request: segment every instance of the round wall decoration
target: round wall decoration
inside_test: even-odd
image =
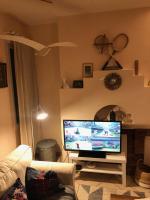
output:
[[[113,73],[109,74],[105,77],[104,82],[106,88],[110,90],[114,90],[119,88],[121,86],[122,80],[121,76],[116,73]]]

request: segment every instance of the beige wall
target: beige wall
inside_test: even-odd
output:
[[[116,56],[116,57],[125,69],[133,69],[135,59],[139,59],[140,65],[140,73],[144,75],[145,85],[150,78],[149,67],[150,59],[149,55],[150,45],[149,39],[150,31],[149,25],[150,19],[150,9],[135,9],[137,10],[120,11],[96,14],[92,14],[79,16],[65,17],[60,18],[57,25],[53,24],[30,27],[31,36],[35,40],[45,44],[49,44],[58,41],[71,41],[78,44],[78,48],[60,48],[59,51],[53,49],[47,57],[36,57],[36,62],[39,85],[40,103],[49,113],[49,117],[47,121],[41,123],[41,133],[37,140],[44,138],[55,138],[61,145],[59,107],[59,65],[60,69],[61,78],[65,77],[71,86],[73,80],[82,79],[82,63],[89,62],[94,62],[94,70],[99,70],[104,62],[107,60],[107,57],[98,53],[93,45],[95,37],[103,33],[107,34],[110,39],[111,39],[119,33],[126,33],[129,37],[129,44],[127,48]],[[96,94],[96,99],[103,97],[103,102],[99,102],[95,103],[95,107],[91,108],[87,101],[93,97],[88,95],[89,91],[85,88],[84,92],[78,90],[70,91],[61,89],[60,95],[61,101],[61,118],[92,118],[96,111],[102,106],[111,103],[107,97],[111,100],[110,95],[107,90],[101,90],[101,93]],[[127,88],[131,86],[127,84],[124,89],[127,99],[123,99],[124,95],[122,97],[122,89],[116,92],[120,92],[117,102],[120,106],[123,106],[126,112],[132,113],[134,120],[138,123],[140,122],[140,118],[137,114],[136,110],[139,105],[146,105],[145,102],[139,103],[132,109],[133,103],[129,105],[130,100],[126,102],[125,100],[129,100]],[[140,83],[136,87],[136,80],[134,84],[135,88],[132,88],[131,94],[134,90],[138,90],[138,86],[143,89],[140,90],[145,94],[144,83],[142,82],[143,78],[140,78]],[[87,107],[94,109],[90,112],[87,111]],[[144,116],[141,106],[139,113],[142,112],[142,116]],[[146,116],[146,124],[148,121],[148,113]],[[116,100],[114,96],[113,101],[115,104]],[[80,108],[84,112],[79,112]],[[132,81],[132,77],[130,77],[131,83]],[[94,88],[94,94],[96,91]],[[147,96],[147,97],[149,101],[149,96]]]
[[[61,120],[66,119],[94,119],[96,112],[104,106],[112,104],[114,105],[118,105],[127,113],[132,113],[132,119],[134,124],[145,124],[149,126],[150,122],[150,108],[149,104],[150,98],[150,88],[144,86],[144,81],[146,86],[148,81],[150,78],[150,58],[149,54],[150,50],[150,43],[149,39],[150,31],[150,9],[138,9],[134,10],[110,12],[68,17],[62,17],[59,21],[59,41],[72,41],[79,45],[77,48],[67,49],[60,49],[60,66],[61,78],[66,78],[71,87],[73,79],[74,80],[82,79],[82,63],[93,62],[95,72],[93,78],[84,78],[84,89],[60,89]],[[104,77],[111,71],[100,72],[101,66],[107,61],[107,56],[101,55],[99,54],[93,45],[95,38],[99,35],[104,33],[111,39],[119,33],[126,33],[129,38],[129,43],[126,49],[116,55],[117,60],[121,63],[124,69],[134,69],[134,60],[138,59],[140,64],[138,69],[143,76],[134,76],[134,71],[125,70],[117,71],[121,76],[123,81],[122,85],[118,90],[112,91],[109,90],[104,87]],[[123,150],[126,151],[126,146]],[[62,136],[63,134],[63,128],[62,130]]]
[[[146,84],[150,78],[150,58],[149,54],[150,50],[150,41],[149,43],[150,28],[149,24],[150,20],[150,9],[137,9],[135,10],[112,12],[69,17],[64,17],[60,18],[58,24],[53,24],[37,26],[29,28],[32,39],[40,42],[44,44],[48,44],[59,41],[71,41],[78,44],[78,48],[67,48],[53,49],[46,57],[36,57],[36,64],[39,87],[40,101],[41,106],[49,113],[49,118],[41,123],[41,133],[36,140],[43,138],[54,138],[61,145],[60,121],[59,94],[60,80],[59,67],[60,65],[61,77],[66,77],[71,86],[74,79],[82,79],[82,63],[87,62],[94,62],[94,70],[98,70],[108,57],[98,54],[93,45],[95,37],[102,33],[106,33],[109,38],[113,38],[116,34],[124,32],[129,36],[129,44],[127,48],[119,54],[116,57],[125,68],[133,68],[133,63],[135,59],[139,59],[140,63],[140,73],[144,75]],[[13,118],[14,116],[12,110],[13,109],[12,102],[10,95],[10,87],[6,88],[0,90],[0,102],[1,106],[0,123],[1,146],[0,154],[0,158],[13,149],[17,144],[17,140]],[[107,97],[108,91],[100,86],[101,94],[96,94],[98,100],[100,98],[104,101],[100,104],[96,102],[92,115],[87,112],[83,105],[88,105],[86,94],[80,103],[83,110],[80,115],[78,112],[79,107],[77,106],[80,95],[74,97],[72,93],[63,101],[63,113],[66,114],[62,117],[69,118],[71,113],[73,117],[78,116],[85,118],[85,112],[88,118],[92,118],[94,113],[100,106],[110,103]],[[140,123],[140,117],[136,115],[139,108],[143,118],[145,115],[142,107],[144,106],[149,108],[149,97],[147,94],[147,89],[141,89],[137,94],[139,99],[140,93],[145,95],[147,95],[145,101],[137,102],[136,106],[129,105],[130,101],[125,101],[122,91],[123,89],[117,91],[120,100],[116,103],[124,104],[126,111],[133,113],[134,120]],[[26,27],[15,19],[8,16],[0,15],[0,31],[1,33],[13,30],[21,34],[26,33]],[[6,61],[6,59],[3,42],[0,42],[0,46],[2,50],[0,56],[0,61]],[[134,90],[139,91],[135,82],[134,87],[130,93],[131,97]],[[127,84],[124,88],[127,96],[129,95],[127,88],[131,86]],[[67,106],[67,111],[65,105],[69,100],[73,103]],[[146,114],[146,122],[148,123],[149,114]],[[143,88],[143,84],[138,84],[139,88]],[[85,90],[85,94],[89,93],[89,90]],[[124,80],[128,81],[128,75]],[[66,91],[61,91],[61,93],[65,93]],[[114,103],[117,101],[113,98]],[[75,93],[79,93],[76,89]],[[96,93],[96,89],[92,92]],[[92,96],[88,96],[89,100]],[[131,80],[130,84],[132,84],[132,77]]]
[[[61,76],[65,77],[72,85],[72,80],[78,79],[82,79],[82,63],[89,62],[94,62],[94,69],[97,70],[101,68],[101,67],[107,59],[107,57],[98,53],[93,45],[95,38],[99,35],[104,33],[111,39],[119,33],[126,33],[129,38],[129,43],[126,49],[119,53],[116,57],[121,64],[125,68],[133,68],[133,64],[135,59],[139,59],[140,65],[140,73],[144,74],[145,78],[145,83],[147,83],[150,78],[150,55],[149,57],[150,45],[149,39],[150,31],[150,25],[149,27],[150,19],[150,9],[137,9],[133,10],[108,12],[106,13],[84,15],[80,16],[64,17],[59,20],[59,41],[70,41],[74,42],[78,44],[78,48],[67,49],[60,49],[60,60]]]
[[[120,74],[122,80],[122,84],[118,89],[114,90],[110,90],[105,87],[104,83],[104,79],[106,75],[110,73],[110,71],[95,71],[93,78],[84,78],[84,89],[72,89],[74,88],[66,89],[60,89],[61,114],[61,119],[94,119],[95,114],[103,107],[109,105],[118,105],[126,113],[130,113],[132,116],[132,123],[137,125],[148,125],[150,128],[150,108],[149,104],[150,98],[150,87],[144,87],[144,81],[143,76],[135,76],[132,70],[120,70],[116,71],[111,71]]]
[[[11,93],[11,85],[8,77],[8,87],[4,88],[0,88],[0,103],[1,107],[0,118],[0,159],[1,159],[18,145],[18,136],[16,133],[16,127],[14,117],[14,112],[13,101]],[[26,33],[26,29],[25,26],[16,20],[9,16],[4,15],[0,15],[0,33],[2,33],[2,34],[8,31],[13,30],[21,34]],[[0,62],[7,62],[6,57],[5,46],[4,41],[0,41],[0,47],[1,51],[0,56]],[[9,69],[7,69],[8,75],[9,78]]]
[[[60,137],[61,139],[60,126],[60,118],[59,97],[60,80],[59,76],[60,72],[59,71],[59,55],[58,50],[57,48],[53,48],[50,53],[46,56],[42,57],[43,56],[37,56],[35,57],[37,72],[39,91],[40,105],[44,108],[46,112],[48,112],[49,116],[46,120],[41,122],[41,129],[38,138],[35,138],[37,142],[40,139],[51,138],[56,139],[59,145],[61,146],[61,142]],[[58,36],[57,25],[55,24],[50,24],[46,25],[36,26],[30,27],[30,31],[32,39],[46,45],[53,43],[58,41]]]

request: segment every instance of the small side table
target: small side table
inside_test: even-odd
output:
[[[104,173],[102,174],[114,174],[121,175],[122,177],[122,185],[125,186],[126,186],[126,158],[125,153],[122,152],[121,154],[117,154],[113,155],[110,154],[106,155],[106,158],[101,158],[85,157],[81,157],[77,154],[79,153],[70,153],[69,155],[69,159],[73,162],[82,161],[84,162],[85,160],[85,164],[80,171],[83,172]],[[87,161],[92,162],[96,162],[96,167],[94,168],[90,168],[86,165]]]

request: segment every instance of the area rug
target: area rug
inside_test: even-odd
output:
[[[110,200],[111,194],[115,194],[124,195],[133,196],[143,198],[150,197],[150,191],[140,191],[133,189],[128,189],[130,188],[124,189],[119,189],[121,188],[116,189],[108,188],[100,186],[93,186],[81,184],[78,186],[77,193],[78,200]]]

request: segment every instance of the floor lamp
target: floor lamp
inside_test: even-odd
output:
[[[37,111],[36,112],[32,111],[31,112],[31,130],[32,142],[32,146],[33,158],[35,158],[35,144],[34,133],[34,129],[33,120],[36,119],[38,121],[42,121],[46,119],[47,117],[48,119],[48,113],[44,111],[40,105],[39,104]]]

